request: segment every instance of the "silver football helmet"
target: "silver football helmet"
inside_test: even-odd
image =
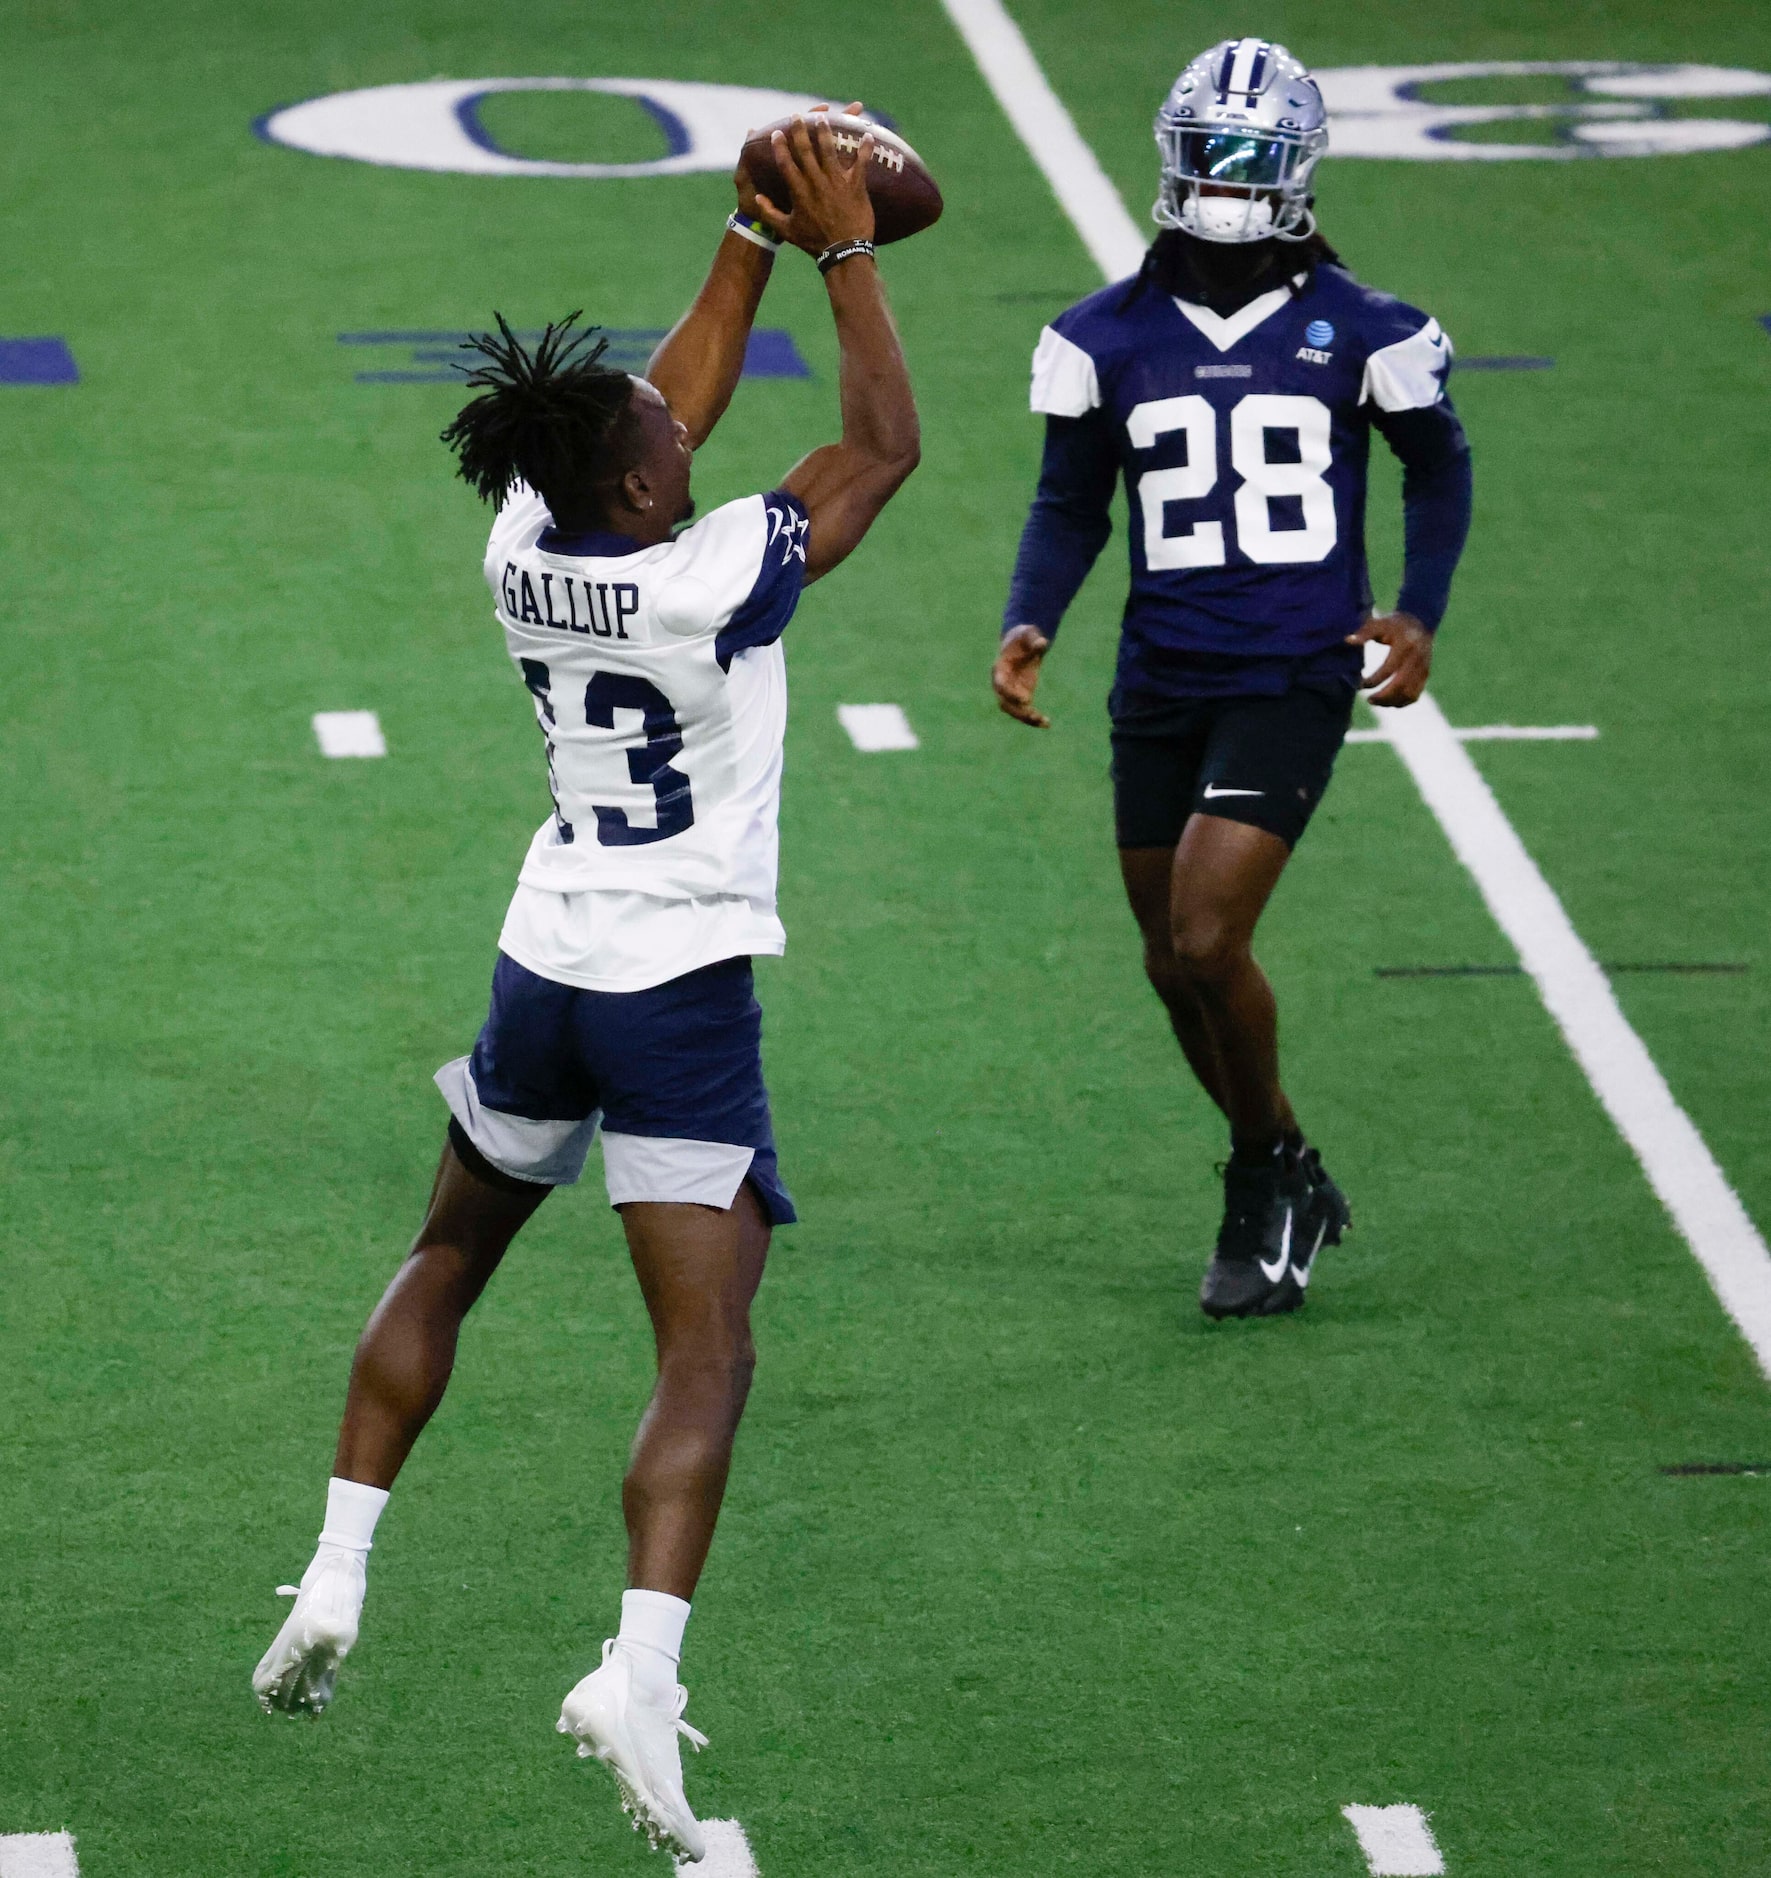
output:
[[[1154,130],[1161,159],[1161,192],[1152,212],[1157,223],[1215,242],[1242,243],[1270,238],[1304,240],[1316,227],[1309,205],[1311,171],[1328,145],[1327,113],[1322,94],[1306,68],[1281,45],[1254,37],[1224,40],[1189,63],[1157,113]]]

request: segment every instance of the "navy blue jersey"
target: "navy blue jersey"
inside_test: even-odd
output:
[[[1361,284],[1341,267],[1323,264],[1296,290],[1281,286],[1225,317],[1147,285],[1115,284],[1076,304],[1043,332],[1033,363],[1032,409],[1057,419],[1082,420],[1110,481],[1114,462],[1125,484],[1130,518],[1131,584],[1124,615],[1119,680],[1130,690],[1172,691],[1174,668],[1224,668],[1231,689],[1235,668],[1289,674],[1315,669],[1352,683],[1359,655],[1342,644],[1371,608],[1363,527],[1370,429],[1389,415],[1443,405],[1452,346],[1427,314]]]

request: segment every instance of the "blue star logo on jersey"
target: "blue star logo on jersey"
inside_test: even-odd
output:
[[[1331,344],[1335,336],[1335,328],[1331,321],[1323,319],[1315,319],[1310,321],[1305,330],[1305,338],[1310,347],[1323,348]]]

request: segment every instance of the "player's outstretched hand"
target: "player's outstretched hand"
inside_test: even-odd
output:
[[[786,132],[775,132],[772,141],[776,164],[791,196],[791,208],[786,210],[761,193],[755,197],[757,212],[783,239],[815,256],[841,242],[873,239],[875,221],[867,180],[875,143],[871,136],[864,137],[852,163],[845,163],[837,153],[830,130],[814,116],[796,118]]]
[[[1375,641],[1388,648],[1387,655],[1376,669],[1361,679],[1361,689],[1369,693],[1368,702],[1375,707],[1403,707],[1417,702],[1427,683],[1432,659],[1433,636],[1420,620],[1402,611],[1383,615],[1371,614],[1357,631],[1347,636],[1347,644],[1362,645]]]
[[[745,216],[758,217],[757,190],[742,150],[733,178],[737,196],[739,212]],[[840,107],[824,104],[812,106],[810,116],[837,110],[843,115],[858,116],[865,110],[863,103],[857,100]],[[755,132],[747,131],[745,141],[747,146]]]
[[[1005,636],[991,674],[993,686],[1001,711],[1032,727],[1048,728],[1050,719],[1034,707],[1034,697],[1043,658],[1050,645],[1050,640],[1031,624],[1021,624]]]

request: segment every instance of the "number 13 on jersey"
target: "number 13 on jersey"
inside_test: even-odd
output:
[[[1319,562],[1336,546],[1337,524],[1333,491],[1324,477],[1331,464],[1330,410],[1315,397],[1253,393],[1240,400],[1229,413],[1229,461],[1240,480],[1233,501],[1235,543],[1249,560],[1265,565]],[[1133,447],[1145,451],[1173,432],[1184,432],[1187,461],[1184,466],[1146,471],[1136,482],[1143,519],[1146,564],[1152,571],[1223,566],[1229,553],[1223,521],[1198,518],[1180,533],[1165,528],[1170,504],[1200,501],[1212,493],[1220,478],[1218,412],[1203,395],[1192,395],[1141,402],[1129,414],[1126,427]],[[1268,458],[1270,432],[1294,434],[1296,458],[1275,461]],[[1274,526],[1273,501],[1287,498],[1288,521],[1301,512],[1302,526]]]
[[[694,826],[695,814],[690,778],[671,764],[684,748],[675,706],[658,687],[639,674],[598,669],[592,673],[584,693],[585,727],[617,730],[616,712],[634,713],[639,719],[644,742],[628,745],[624,751],[630,782],[653,791],[654,826],[635,825],[624,808],[591,802],[599,845],[615,847],[643,846],[668,839]],[[577,832],[561,808],[555,740],[561,729],[552,697],[552,675],[547,663],[522,657],[520,664],[526,686],[536,700],[537,714],[546,742],[549,776],[560,843],[573,844]]]

